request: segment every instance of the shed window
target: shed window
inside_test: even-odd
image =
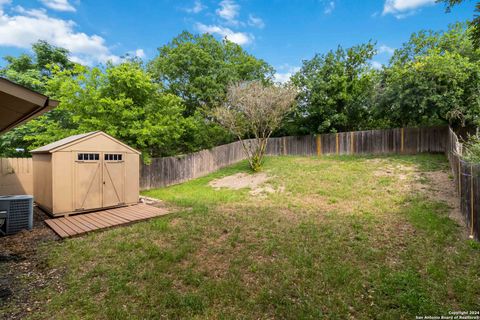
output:
[[[92,161],[99,160],[99,154],[97,153],[78,153],[77,156],[77,160],[80,161]]]
[[[123,157],[123,155],[121,154],[105,154],[104,156],[104,160],[109,161],[122,161]]]

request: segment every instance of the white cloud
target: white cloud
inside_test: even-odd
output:
[[[202,3],[200,0],[195,0],[193,7],[185,9],[188,13],[192,13],[196,14],[201,12],[202,11],[206,8]]]
[[[335,2],[333,1],[329,1],[326,5],[324,11],[324,13],[328,15],[329,14],[330,14],[334,11],[335,7]]]
[[[89,65],[93,62],[89,59],[84,59],[78,56],[70,56],[69,59],[73,62],[86,66],[87,65]]]
[[[411,15],[415,13],[417,9],[423,6],[431,5],[435,5],[436,0],[386,0],[384,6],[382,15],[392,14],[399,19],[401,19]]]
[[[244,45],[253,42],[254,36],[249,33],[236,30],[241,27],[251,26],[259,29],[264,28],[265,24],[261,18],[249,13],[248,20],[243,21],[239,19],[240,11],[240,5],[235,2],[235,0],[222,0],[219,4],[219,8],[217,8],[215,12],[217,17],[212,25],[197,22],[195,25],[196,29],[203,33],[208,33],[220,36],[240,45]]]
[[[146,57],[146,55],[143,49],[140,48],[132,51],[128,51],[127,53],[127,56],[134,57],[142,59]]]
[[[285,83],[289,81],[291,77],[292,76],[299,71],[300,71],[300,67],[293,66],[287,65],[289,64],[285,64],[280,66],[277,68],[277,71],[274,76],[274,81],[278,83]]]
[[[371,61],[371,64],[374,69],[381,70],[383,68],[383,64],[377,61]]]
[[[76,10],[74,6],[70,4],[68,0],[41,0],[42,3],[47,7],[54,10],[61,11],[68,11],[75,12]]]
[[[231,0],[224,0],[220,2],[219,6],[221,7],[216,10],[216,14],[230,24],[235,25],[239,23],[236,19],[239,14],[240,7],[235,1]]]
[[[259,28],[264,28],[265,24],[263,20],[261,18],[257,17],[250,13],[248,21],[248,25]]]
[[[385,53],[389,55],[393,55],[393,54],[395,50],[395,49],[385,45],[381,45],[378,50],[378,54]]]
[[[228,28],[216,25],[205,25],[201,23],[196,23],[196,27],[201,33],[205,33],[216,34],[228,39],[228,40],[241,45],[247,44],[253,41],[253,36],[243,32],[236,32]]]
[[[70,20],[64,20],[48,16],[44,9],[25,9],[19,6],[15,8],[15,14],[7,14],[0,5],[0,46],[5,46],[21,48],[30,48],[31,44],[39,40],[44,40],[54,45],[68,49],[70,51],[72,60],[86,64],[93,64],[99,62],[111,61],[115,63],[121,62],[121,58],[111,53],[103,38],[97,35],[88,35],[85,33],[75,31],[76,23]]]
[[[288,82],[293,74],[291,73],[280,73],[276,72],[274,76],[274,81],[278,83],[284,83]]]
[[[135,52],[135,56],[139,58],[143,58],[145,57],[145,53],[143,49],[137,49]]]

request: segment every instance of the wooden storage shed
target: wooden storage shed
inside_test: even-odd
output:
[[[139,200],[139,158],[140,152],[101,131],[97,131],[84,134],[76,135],[60,140],[32,151],[33,163],[33,171],[34,197],[37,204],[54,216],[62,216],[105,208],[136,204]]]

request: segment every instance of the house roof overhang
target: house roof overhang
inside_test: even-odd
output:
[[[48,97],[3,78],[0,78],[0,135],[24,123],[49,111],[58,106],[59,102]]]

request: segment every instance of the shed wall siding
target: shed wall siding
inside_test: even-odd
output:
[[[139,199],[139,156],[136,154],[126,154],[125,161],[126,172],[125,187],[125,202],[128,204],[138,203]]]
[[[43,207],[51,211],[53,206],[52,191],[52,163],[50,154],[33,154],[34,192],[34,197],[36,202]]]
[[[52,154],[53,174],[53,214],[73,211],[73,186],[73,152],[57,152]]]

